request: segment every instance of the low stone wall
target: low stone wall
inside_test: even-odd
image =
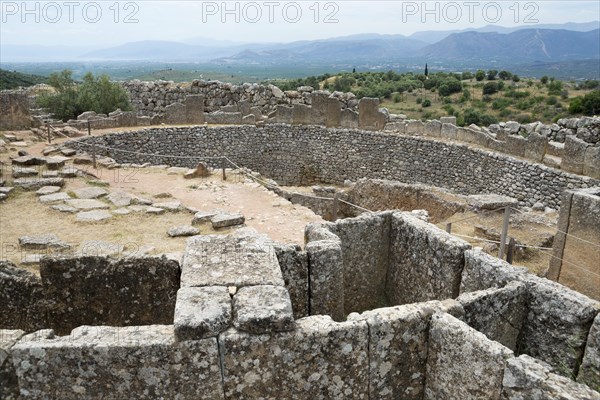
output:
[[[51,328],[58,334],[67,334],[80,325],[108,325],[117,326],[163,324],[172,322],[175,305],[175,297],[179,284],[179,264],[175,261],[157,257],[129,258],[114,260],[104,257],[78,257],[74,258],[42,258],[40,269],[41,279],[34,274],[15,267],[4,264],[0,266],[0,278],[1,286],[0,297],[3,305],[0,309],[0,329],[19,329],[29,332],[44,328]]]
[[[600,214],[600,186],[586,189],[565,191],[562,195],[561,207],[558,224],[558,230],[553,245],[553,253],[548,274],[549,279],[555,280],[592,298],[600,301],[600,270],[598,266],[600,262]]]
[[[492,125],[488,128],[483,128],[473,125],[466,127],[457,127],[455,117],[442,117],[440,121],[434,120],[425,122],[412,120],[394,121],[387,124],[385,130],[402,134],[439,138],[473,144],[499,152],[524,158],[553,167],[559,167],[567,172],[589,176],[600,180],[600,117],[592,118],[588,117],[558,120],[558,124],[547,126],[538,122],[526,125],[522,125],[513,121]]]
[[[206,161],[214,167],[220,167],[220,159],[207,159],[225,155],[237,164],[249,168],[273,179],[283,185],[309,185],[317,182],[343,184],[347,179],[356,181],[362,178],[387,179],[410,183],[421,183],[450,189],[463,194],[495,193],[517,198],[521,206],[531,206],[538,202],[557,210],[560,205],[560,193],[569,188],[583,188],[600,184],[598,180],[566,173],[557,169],[460,144],[447,143],[429,139],[358,130],[331,129],[315,126],[293,126],[276,124],[259,128],[251,126],[156,128],[81,139],[77,142],[68,142],[66,146],[90,152],[92,141],[102,146],[102,153],[122,163],[139,163],[164,164],[193,168],[199,161]]]
[[[178,291],[173,324],[128,327],[84,326],[74,329],[69,336],[56,337],[50,329],[24,336],[22,331],[0,330],[0,389],[7,399],[19,392],[23,398],[111,398],[135,395],[142,398],[278,399],[284,392],[286,398],[428,399],[443,398],[520,399],[524,392],[527,397],[600,399],[600,394],[587,387],[598,381],[598,327],[600,304],[555,283],[528,274],[478,250],[467,250],[443,231],[437,232],[405,213],[383,212],[307,228],[306,253],[296,247],[277,248],[273,242],[244,228],[231,235],[199,235],[188,240],[182,267],[182,286]],[[339,313],[340,298],[343,306],[348,281],[361,267],[380,269],[387,241],[393,249],[394,239],[414,244],[403,255],[407,269],[411,260],[415,263],[414,274],[429,274],[419,266],[428,263],[430,271],[443,270],[454,262],[443,255],[454,247],[460,252],[464,266],[459,276],[461,295],[455,300],[431,301],[351,313],[345,321],[334,322],[330,316],[316,315],[293,319],[290,290],[306,290],[311,314],[319,307]],[[456,282],[433,285],[442,296],[455,291]],[[348,246],[352,240],[357,248],[366,243],[363,253],[375,252],[373,259]],[[308,285],[298,285],[294,279],[308,279]],[[421,259],[421,253],[430,251],[432,256]],[[405,226],[394,228],[396,218]]]
[[[138,112],[147,115],[151,113],[164,113],[166,107],[174,103],[183,103],[188,95],[201,95],[204,99],[204,111],[209,112],[216,111],[226,106],[237,106],[244,108],[258,107],[264,116],[275,110],[278,105],[311,104],[311,94],[315,90],[311,87],[306,86],[290,91],[282,91],[274,85],[246,84],[238,85],[216,81],[195,80],[191,82],[178,84],[168,81],[159,81],[147,82],[135,80],[121,83],[128,93],[131,103]],[[326,92],[340,100],[344,108],[356,109],[358,103],[353,94],[337,92],[332,93]]]

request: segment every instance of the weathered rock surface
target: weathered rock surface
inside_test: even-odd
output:
[[[12,357],[10,353],[10,348],[26,333],[21,330],[8,330],[0,329],[0,398],[6,400],[16,400],[20,398],[19,391],[18,380],[12,361]]]
[[[365,320],[369,327],[369,386],[371,399],[423,399],[426,377],[426,366],[429,343],[429,328],[431,316],[436,312],[448,312],[459,318],[462,316],[462,307],[456,301],[447,300],[442,302],[436,301],[379,309],[365,312],[359,315],[351,313],[349,320],[356,321]]]
[[[512,351],[496,342],[490,340],[464,323],[448,314],[437,313],[432,318],[429,339],[429,350],[427,358],[427,377],[425,385],[425,399],[447,399],[451,398],[464,399],[501,399],[502,382],[506,361],[514,356]]]
[[[66,204],[72,207],[82,210],[89,210],[108,209],[109,205],[99,200],[93,199],[71,199],[65,201]]]
[[[169,324],[173,322],[176,294],[179,287],[179,267],[177,262],[157,257],[148,257],[124,258],[115,260],[105,257],[88,256],[76,258],[43,258],[40,267],[40,273],[49,301],[49,327],[62,334],[67,334],[72,329],[80,325],[109,325],[114,326],[160,324]]]
[[[518,206],[518,200],[514,198],[506,196],[495,194],[488,194],[484,195],[471,195],[467,197],[469,205],[484,210],[494,210],[502,207],[511,206],[515,207]]]
[[[301,250],[300,245],[276,245],[275,250],[285,284],[285,286],[288,291],[291,301],[294,315],[296,319],[302,318],[309,315],[308,260],[307,252]]]
[[[39,171],[38,170],[34,168],[18,167],[13,167],[12,172],[13,179],[14,178],[19,178],[37,176]]]
[[[60,212],[71,213],[77,213],[79,210],[73,207],[65,205],[66,204],[59,204],[51,206],[51,208]]]
[[[199,229],[192,226],[182,225],[184,226],[179,226],[171,227],[167,232],[170,237],[174,237],[191,236],[197,235],[201,232],[200,231]]]
[[[386,290],[392,304],[405,304],[422,301],[435,300],[441,300],[458,297],[465,258],[464,253],[472,247],[468,243],[449,234],[433,225],[424,222],[408,213],[393,213],[390,231],[389,267],[387,273]]]
[[[584,356],[581,364],[579,370],[577,381],[585,384],[599,392],[600,390],[600,313],[595,319],[588,335]]]
[[[242,225],[246,222],[244,216],[240,214],[235,214],[222,213],[212,216],[211,221],[213,228],[217,229],[240,225]]]
[[[109,193],[105,189],[97,187],[86,187],[82,188],[73,190],[73,192],[78,199],[95,199],[99,197],[107,195]]]
[[[71,198],[67,193],[63,192],[59,192],[57,193],[56,193],[44,195],[39,196],[39,201],[42,203],[48,203],[63,202],[63,201],[71,199]]]
[[[37,190],[43,187],[48,186],[64,186],[64,178],[18,178],[13,181],[13,185],[16,187],[19,187],[25,190]]]
[[[112,214],[108,211],[104,210],[93,210],[91,211],[86,211],[78,212],[76,216],[76,221],[83,222],[97,222],[112,218]]]
[[[523,355],[508,360],[503,380],[502,399],[511,400],[546,399],[577,400],[600,400],[600,394],[586,386],[575,382],[562,376],[553,373],[552,368],[548,365],[527,355]]]
[[[14,264],[4,261],[0,261],[0,300],[0,326],[4,329],[21,329],[25,331],[30,332],[47,327],[46,314],[46,307],[44,291],[40,278],[36,275],[21,268],[17,268]]]
[[[66,399],[129,398],[133,395],[140,398],[199,399],[223,399],[223,390],[218,358],[217,342],[215,338],[175,343],[173,326],[152,325],[127,327],[83,326],[76,329],[69,336],[50,339],[22,340],[13,347],[12,352],[21,389],[34,398],[45,398]],[[85,379],[81,378],[83,372],[90,376]]]
[[[22,156],[12,159],[12,163],[13,165],[22,166],[35,166],[44,165],[46,162],[46,158],[29,155],[24,155],[26,156]]]
[[[169,211],[175,212],[181,210],[181,202],[179,201],[172,201],[170,202],[160,202],[154,203],[153,202],[152,207],[159,208]]]
[[[600,303],[596,302],[581,294],[571,290],[561,285],[542,278],[529,277],[530,284],[527,310],[518,346],[520,353],[529,355],[546,362],[555,368],[557,373],[566,376],[576,376],[579,363],[583,356],[589,330],[593,320],[600,311]]]
[[[125,250],[125,246],[119,243],[112,242],[108,242],[96,240],[86,240],[81,243],[78,250],[78,255],[87,257],[88,256],[122,256]]]
[[[260,285],[240,288],[237,292],[233,299],[233,318],[234,326],[240,331],[245,331],[257,334],[275,332],[289,331],[294,329],[294,319],[291,302],[288,291],[284,287],[278,286]]]
[[[54,234],[50,233],[46,234],[34,236],[24,236],[19,238],[19,244],[21,248],[30,250],[51,249],[67,249],[71,246],[60,240],[58,236]]]
[[[219,336],[220,351],[223,361],[225,398],[248,398],[279,399],[283,396],[288,399],[340,399],[344,398],[361,399],[368,399],[368,328],[365,322],[352,322],[336,323],[326,316],[313,316],[299,320],[295,331],[261,335],[255,335],[229,330]],[[311,355],[308,363],[306,356]]]
[[[128,206],[133,202],[134,198],[133,196],[125,192],[113,192],[109,194],[108,194],[106,198],[109,201],[114,205],[118,207],[124,207]]]
[[[284,284],[279,266],[270,240],[250,229],[244,229],[227,236],[217,235],[196,236],[188,239],[182,265],[181,287],[204,286],[232,286],[239,287],[255,285],[268,285],[283,286]]]
[[[200,211],[195,213],[192,221],[192,225],[197,225],[202,224],[208,222],[210,222],[211,218],[217,214],[217,212],[210,212]]]
[[[196,340],[216,336],[231,326],[232,320],[232,310],[231,299],[227,287],[221,286],[210,286],[208,287],[185,287],[178,290],[174,318],[175,336],[177,341],[192,340]]]
[[[343,262],[341,246],[339,238],[330,232],[320,228],[319,231],[325,231],[334,239],[309,241],[305,247],[308,257],[311,272],[309,276],[310,280],[309,284],[310,290],[310,309],[312,314],[317,314],[330,315],[334,320],[339,321],[343,320],[345,315],[344,308],[344,285]],[[320,239],[317,235],[316,239]]]
[[[527,289],[525,283],[513,282],[500,289],[490,289],[462,294],[457,300],[463,306],[465,313],[464,320],[469,326],[486,335],[489,339],[497,341],[512,350],[516,351],[518,337],[520,333],[527,306]]]

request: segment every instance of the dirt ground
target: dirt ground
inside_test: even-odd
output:
[[[488,242],[493,240],[475,232],[475,226],[482,226],[500,233],[502,229],[504,215],[502,211],[480,214],[472,212],[458,213],[436,225],[440,228],[445,229],[447,223],[452,223],[451,232],[476,247],[481,247],[491,255],[498,256],[498,244]],[[541,212],[530,212],[523,216],[514,211],[509,223],[508,236],[514,238],[517,242],[526,246],[543,247],[551,247],[551,244],[544,243],[548,238],[556,233],[556,223],[557,213],[545,214]],[[542,276],[546,273],[553,250],[545,250],[529,248],[518,252],[513,264],[526,267],[534,274]]]
[[[109,192],[122,191],[158,202],[178,200],[186,207],[205,211],[218,210],[242,213],[246,219],[246,225],[279,242],[303,244],[305,224],[323,220],[307,208],[290,203],[242,175],[228,171],[227,181],[222,180],[221,171],[216,171],[208,178],[184,179],[181,173],[169,174],[165,169],[151,168],[94,169],[90,166],[78,166],[109,185],[103,187]],[[188,211],[170,212],[160,215],[150,215],[143,213],[131,213],[95,223],[76,222],[74,214],[63,213],[52,209],[49,205],[40,203],[34,191],[14,190],[0,206],[0,240],[2,252],[0,259],[4,258],[19,264],[27,254],[18,250],[18,237],[52,233],[75,248],[88,240],[98,240],[125,245],[125,252],[138,250],[151,254],[183,252],[186,238],[171,238],[166,233],[170,227],[191,224],[193,213]],[[0,154],[0,161],[5,162],[4,171],[10,171],[10,156],[15,157],[18,150],[24,150],[33,155],[40,155],[48,143],[32,141],[33,137],[28,131],[14,132],[21,139],[25,139],[28,145],[24,147],[8,146],[10,151]],[[95,180],[89,177],[67,179],[62,192],[68,192],[92,184],[96,185]],[[216,233],[208,223],[200,226],[201,234]],[[168,193],[173,198],[157,198],[153,196]],[[57,140],[52,143],[59,143],[65,140]],[[29,270],[37,270],[32,265]],[[221,230],[217,233],[227,233]]]

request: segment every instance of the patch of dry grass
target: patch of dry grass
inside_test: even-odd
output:
[[[125,246],[125,252],[136,251],[144,247],[153,247],[152,254],[183,252],[186,238],[172,238],[167,235],[167,231],[170,227],[180,225],[190,225],[193,216],[187,211],[173,213],[167,212],[161,215],[150,215],[143,213],[133,213],[126,215],[116,215],[108,220],[92,223],[76,222],[75,214],[64,213],[52,209],[49,205],[40,203],[35,192],[17,192],[11,194],[10,198],[0,206],[0,240],[2,247],[0,259],[7,259],[19,265],[24,255],[38,253],[38,251],[20,251],[18,244],[18,238],[22,236],[39,235],[49,233],[54,233],[63,241],[67,242],[75,249],[85,241],[90,240],[97,240],[121,244]],[[215,233],[209,224],[199,227],[203,233]]]

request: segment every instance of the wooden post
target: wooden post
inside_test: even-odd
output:
[[[451,233],[452,229],[452,223],[447,223],[446,226],[446,231],[447,233]]]
[[[337,212],[339,204],[339,197],[338,199],[339,194],[337,193],[333,195],[333,209],[331,212],[331,217],[335,223],[336,220],[337,222]]]
[[[507,256],[506,260],[509,264],[513,264],[514,255],[516,243],[515,239],[511,237],[509,242],[507,252]]]
[[[510,208],[509,206],[505,207],[503,226],[500,241],[500,246],[498,256],[498,258],[503,259],[504,259],[507,235],[508,231],[510,214]]]
[[[47,139],[49,144],[51,144],[51,137],[50,126],[48,123],[47,128]]]
[[[222,156],[222,179],[223,181],[227,180],[226,173],[226,160],[225,156]]]
[[[338,193],[335,193],[333,198],[332,213],[332,220],[335,221],[337,220],[338,216],[337,217],[338,211]]]
[[[87,126],[88,132],[88,136],[91,136],[91,127],[90,122],[91,121],[87,120]]]

